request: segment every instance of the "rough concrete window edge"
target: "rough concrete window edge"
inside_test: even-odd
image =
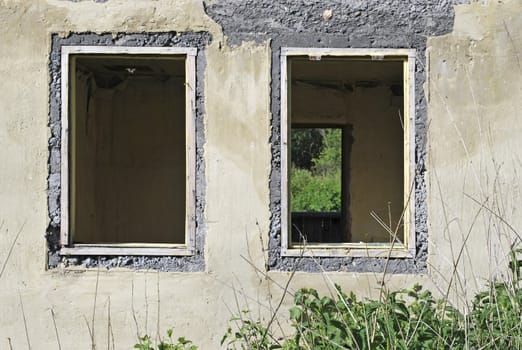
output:
[[[51,77],[50,88],[49,123],[51,130],[49,146],[48,204],[50,221],[46,233],[48,249],[48,268],[74,266],[93,267],[100,266],[108,268],[115,267],[124,267],[134,269],[150,269],[185,272],[204,271],[205,267],[204,254],[204,236],[205,230],[203,220],[204,196],[205,190],[203,148],[204,138],[203,121],[204,107],[203,100],[204,72],[206,64],[205,57],[205,49],[211,41],[210,35],[205,32],[193,33],[163,32],[159,33],[105,33],[101,34],[85,33],[72,33],[65,37],[53,33],[49,65]],[[133,250],[110,247],[87,248],[83,253],[78,250],[62,248],[68,244],[66,235],[61,235],[62,220],[63,214],[61,209],[62,153],[60,148],[62,137],[62,101],[61,97],[63,80],[61,75],[62,67],[61,52],[63,47],[75,47],[79,50],[121,51],[127,48],[134,52],[181,52],[194,54],[194,71],[190,72],[195,83],[191,108],[194,115],[192,120],[194,129],[193,141],[195,150],[193,157],[194,207],[190,220],[194,233],[185,243],[192,243],[190,249],[179,249],[174,252],[168,248],[149,247]]]
[[[291,45],[295,43],[303,43],[297,36],[292,40],[272,40],[272,134],[271,138],[272,146],[272,171],[270,179],[271,213],[271,226],[268,253],[268,269],[272,271],[289,271],[293,270],[309,272],[336,271],[366,272],[409,273],[423,273],[427,271],[426,259],[427,255],[426,247],[427,241],[425,230],[425,217],[423,213],[426,205],[422,199],[425,193],[424,180],[424,171],[420,168],[424,163],[424,141],[425,137],[423,125],[426,119],[425,103],[423,94],[425,46],[402,46],[403,49],[411,49],[416,51],[414,76],[411,82],[414,86],[415,93],[411,98],[415,112],[414,122],[416,132],[411,136],[412,148],[411,146],[412,158],[411,169],[414,203],[412,207],[412,221],[415,227],[413,234],[415,243],[406,253],[399,257],[383,255],[368,256],[359,250],[350,255],[316,254],[312,253],[305,257],[302,253],[285,255],[282,249],[282,234],[281,230],[282,216],[281,206],[282,202],[281,191],[281,116],[280,111],[281,91],[281,69],[280,65],[281,53],[287,47],[297,47],[307,49],[315,48],[301,45]],[[355,49],[352,47],[334,46],[320,46],[323,50],[336,49]],[[375,47],[355,47],[361,50],[370,50]],[[420,150],[423,154],[422,158],[418,159]]]
[[[71,86],[70,81],[71,57],[85,55],[106,55],[113,54],[124,55],[131,59],[137,59],[140,55],[177,56],[184,56],[186,76],[185,81],[186,106],[185,117],[187,139],[185,143],[186,151],[186,191],[185,242],[181,244],[157,244],[145,243],[123,244],[76,244],[70,234],[71,228],[70,212],[73,204],[69,200],[73,180],[62,181],[60,201],[61,214],[60,237],[61,244],[60,255],[91,255],[95,254],[120,255],[170,255],[175,256],[184,255],[189,256],[194,254],[195,229],[194,220],[194,205],[195,145],[195,108],[193,108],[195,101],[195,90],[191,88],[195,85],[195,59],[198,49],[191,47],[146,47],[112,46],[75,46],[63,45],[62,49],[61,66],[61,86],[67,88],[67,96],[70,95]],[[69,98],[62,98],[61,121],[61,179],[69,178],[72,166],[69,161],[72,151],[69,146],[71,138],[70,134],[69,119],[73,118],[69,112]]]
[[[415,124],[415,60],[416,54],[414,49],[395,49],[373,48],[369,49],[353,48],[316,48],[282,47],[280,56],[281,78],[281,115],[280,119],[281,131],[281,256],[298,256],[376,257],[412,258],[415,253],[415,226],[414,217],[415,199],[411,194],[413,189],[414,169],[414,146]],[[389,58],[399,58],[404,62],[403,79],[405,83],[404,106],[403,143],[404,151],[403,159],[404,169],[404,198],[405,206],[402,218],[404,229],[399,230],[404,233],[399,237],[401,243],[391,244],[379,247],[371,244],[346,243],[331,245],[324,243],[308,246],[300,244],[292,244],[289,233],[290,222],[288,204],[289,200],[288,193],[289,189],[288,184],[289,169],[288,164],[288,149],[290,142],[288,138],[289,118],[288,112],[289,104],[286,91],[289,89],[287,60],[292,57],[298,57],[307,55],[310,59],[319,60],[323,57],[334,57],[339,58],[370,57],[378,61]]]

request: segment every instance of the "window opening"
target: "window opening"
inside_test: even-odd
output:
[[[408,254],[414,251],[411,196],[412,168],[410,164],[413,150],[409,147],[412,138],[413,108],[411,104],[414,89],[410,79],[414,68],[414,50],[382,49],[375,53],[357,49],[343,49],[327,51],[316,49],[283,48],[281,57],[282,91],[281,131],[282,135],[282,211],[283,253],[301,249],[304,243],[311,249],[342,249],[341,255],[355,248],[372,249],[401,249]]]
[[[349,163],[349,157],[351,138],[349,127],[303,127],[299,125],[292,125],[291,132],[290,202],[291,208],[292,242],[329,242],[350,242],[349,208],[349,201],[346,197],[349,183],[349,174],[344,164]]]
[[[74,254],[112,254],[142,254],[141,248],[147,248],[147,254],[154,253],[150,248],[156,248],[158,254],[191,254],[194,240],[194,178],[195,158],[193,113],[194,85],[193,77],[195,50],[175,48],[137,48],[63,47],[62,68],[67,81],[62,86],[68,87],[68,103],[64,107],[62,152],[69,150],[63,159],[68,159],[62,170],[62,179],[68,179],[62,191],[62,253],[74,248]]]

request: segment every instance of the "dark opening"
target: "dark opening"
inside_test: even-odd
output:
[[[72,55],[70,75],[70,121],[71,139],[70,174],[71,204],[70,213],[71,221],[72,243],[185,243],[185,185],[186,181],[185,122],[185,56],[124,55],[98,54],[97,55]]]

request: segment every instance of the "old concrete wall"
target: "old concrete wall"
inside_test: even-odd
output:
[[[426,69],[426,94],[418,93],[419,110],[428,110],[429,123],[418,121],[420,131],[430,125],[427,149],[418,140],[417,159],[427,152],[428,198],[421,189],[416,194],[429,211],[419,223],[429,223],[429,231],[421,224],[422,235],[429,234],[429,244],[417,248],[430,251],[427,268],[402,270],[424,274],[388,274],[383,282],[391,289],[418,283],[444,290],[459,255],[457,299],[468,286],[474,286],[504,265],[503,247],[514,238],[513,230],[522,224],[518,215],[520,152],[518,117],[522,99],[520,66],[522,10],[519,0],[492,1],[456,7],[455,27],[452,32],[453,9],[445,2],[406,6],[404,2],[357,1],[347,9],[345,2],[331,2],[334,12],[354,15],[362,21],[353,33],[337,32],[321,22],[324,2],[309,2],[300,9],[297,2],[273,4],[288,16],[282,21],[271,21],[260,8],[246,2],[255,16],[238,17],[234,25],[241,29],[238,35],[221,31],[235,18],[222,19],[217,13],[235,12],[234,1],[209,4],[188,0],[77,2],[56,0],[26,1],[0,0],[0,80],[0,239],[0,347],[26,348],[29,341],[33,350],[58,348],[52,313],[63,349],[91,349],[90,327],[98,347],[106,347],[113,334],[116,349],[129,349],[136,340],[136,334],[163,332],[172,325],[176,332],[196,341],[204,349],[216,349],[232,311],[247,307],[265,317],[278,301],[290,273],[272,268],[279,265],[268,260],[269,232],[274,229],[269,183],[273,166],[271,122],[278,111],[271,103],[271,77],[277,72],[270,60],[280,45],[312,45],[324,32],[327,38],[320,46],[385,46],[388,28],[381,30],[382,14],[400,14],[392,18],[402,30],[394,34],[411,33],[411,40],[396,41],[396,45],[422,47],[426,36],[451,33],[428,41],[429,60],[418,60],[419,82],[424,82],[423,73]],[[49,57],[52,33],[84,32],[135,33],[156,31],[209,32],[213,40],[206,50],[204,118],[205,200],[203,223],[205,227],[205,263],[203,272],[161,272],[143,259],[142,270],[127,268],[96,269],[79,266],[47,268],[45,233],[49,223],[47,196],[49,121]],[[357,272],[359,260],[350,260],[345,272],[314,273],[298,272],[289,287],[313,286],[327,293],[330,279],[361,295],[376,295],[382,274]],[[265,26],[282,29],[270,44]],[[320,31],[304,34],[308,25],[324,25]],[[329,269],[340,267],[339,263],[322,262]],[[418,178],[418,188],[423,189],[423,177]],[[460,256],[462,240],[468,243]],[[437,29],[437,23],[444,23],[444,30]],[[298,29],[285,33],[282,27]],[[286,316],[286,302],[280,314]],[[272,266],[266,279],[266,266]],[[415,16],[426,12],[429,17]]]
[[[522,224],[520,205],[522,130],[521,118],[522,101],[522,3],[518,1],[488,1],[456,8],[455,29],[450,35],[430,39],[427,64],[430,73],[426,89],[429,116],[428,155],[428,217],[430,237],[429,264],[432,277],[442,286],[451,278],[457,286],[454,297],[462,302],[490,277],[499,277],[505,270],[508,260],[507,254],[510,244],[520,245],[520,228]],[[457,265],[455,273],[448,265]]]

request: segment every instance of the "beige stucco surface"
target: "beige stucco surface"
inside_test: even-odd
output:
[[[522,3],[518,1],[489,1],[457,7],[453,34],[429,40],[429,80],[426,85],[429,108],[428,175],[428,196],[430,244],[429,264],[432,278],[442,285],[453,276],[455,297],[462,301],[483,284],[486,278],[498,276],[506,271],[508,246],[516,241],[520,246],[520,230],[522,219],[520,213],[521,193],[522,119]],[[458,267],[455,274],[451,267],[455,263]]]
[[[185,0],[78,2],[56,0],[40,1],[0,1],[0,176],[0,267],[9,258],[0,280],[0,348],[26,349],[29,340],[32,349],[58,349],[52,311],[62,349],[91,349],[88,324],[98,348],[106,348],[113,333],[116,349],[129,349],[136,342],[136,333],[162,334],[173,325],[176,333],[194,340],[203,349],[216,349],[232,314],[245,307],[262,316],[277,303],[289,273],[270,272],[268,279],[252,267],[264,270],[269,227],[270,121],[269,97],[270,67],[269,42],[247,43],[233,47],[228,46],[218,25],[206,16],[201,2]],[[44,235],[48,220],[46,199],[48,147],[48,60],[51,32],[209,31],[214,39],[207,51],[205,90],[206,241],[205,246],[206,271],[198,273],[168,273],[153,271],[103,270],[75,268],[46,270],[46,251]],[[426,87],[429,104],[429,133],[428,196],[430,250],[428,275],[395,275],[386,277],[387,286],[393,289],[419,282],[432,287],[444,287],[464,236],[471,231],[459,267],[460,294],[468,284],[473,287],[505,263],[502,248],[511,241],[512,234],[500,216],[516,228],[522,224],[517,206],[520,201],[520,170],[522,86],[521,56],[522,48],[522,6],[518,0],[458,6],[454,33],[429,41],[428,80]],[[302,286],[313,286],[327,293],[331,280],[361,295],[375,296],[382,276],[375,274],[333,273],[325,275],[300,272],[293,279],[289,290]],[[287,308],[284,303],[280,314],[285,317]],[[474,199],[488,208],[480,210]]]

